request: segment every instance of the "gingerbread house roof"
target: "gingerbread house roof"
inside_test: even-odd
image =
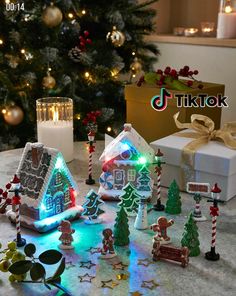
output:
[[[27,206],[37,208],[39,207],[46,193],[52,177],[54,168],[61,166],[60,167],[65,171],[72,188],[76,190],[78,189],[76,184],[69,170],[61,153],[56,149],[46,147],[40,143],[27,143],[24,149],[19,165],[17,172],[17,175],[20,179],[23,192],[21,195],[22,199],[22,204],[27,204]]]
[[[124,130],[112,141],[106,146],[99,160],[105,162],[115,158],[123,152],[128,150],[131,146],[135,148],[140,154],[146,158],[147,162],[152,163],[154,158],[154,151],[144,139],[139,134],[132,126],[133,125],[125,123],[127,124],[124,125]]]

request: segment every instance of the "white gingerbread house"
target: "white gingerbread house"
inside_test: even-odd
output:
[[[103,163],[102,168],[103,171],[99,179],[100,183],[99,193],[103,199],[119,199],[119,197],[122,193],[122,188],[130,182],[137,190],[137,191],[141,196],[150,197],[152,192],[152,185],[149,168],[154,160],[154,151],[132,126],[131,124],[125,124],[122,132],[106,146],[99,160]]]
[[[26,227],[35,229],[40,232],[45,232],[58,226],[63,219],[71,220],[80,216],[83,210],[81,206],[77,206],[75,198],[78,191],[77,185],[72,176],[61,153],[55,149],[46,147],[39,143],[27,143],[24,149],[20,163],[16,173],[20,180],[23,192],[20,194],[21,198],[21,206],[20,210],[21,214],[21,224]],[[9,218],[14,217],[14,212],[8,212]]]

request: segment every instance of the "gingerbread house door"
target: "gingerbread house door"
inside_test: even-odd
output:
[[[125,171],[121,169],[115,169],[113,173],[114,181],[114,188],[120,190],[122,189],[125,184]]]
[[[63,192],[59,192],[61,193],[57,193],[55,199],[54,198],[55,204],[55,214],[59,214],[59,213],[63,212],[63,204],[64,196]]]

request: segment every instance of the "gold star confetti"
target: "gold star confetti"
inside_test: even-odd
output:
[[[92,281],[95,277],[96,276],[92,276],[87,273],[82,276],[78,276],[78,277],[80,280],[80,282],[86,282],[91,283]]]
[[[118,280],[127,280],[129,277],[129,275],[127,274],[120,273],[122,274],[117,274],[116,277]]]
[[[138,265],[142,265],[146,267],[147,267],[151,264],[153,264],[155,263],[151,260],[147,258],[143,259],[138,259]]]
[[[101,252],[101,248],[90,247],[88,250],[85,251],[90,252],[91,255],[92,253],[92,255],[96,253],[100,253]]]
[[[125,264],[124,264],[121,262],[113,264],[113,269],[116,270],[123,270],[127,267],[129,266]]]
[[[93,261],[90,260],[88,261],[81,261],[80,263],[80,267],[83,268],[92,269],[90,268],[97,265],[91,262]]]
[[[138,291],[134,291],[136,292],[130,292],[131,296],[142,296],[144,294],[142,294]]]
[[[101,288],[107,288],[112,289],[118,285],[119,285],[119,284],[115,282],[111,279],[112,280],[105,281],[101,281],[102,285]]]
[[[151,281],[143,281],[141,287],[146,288],[150,290],[152,290],[160,285],[154,282],[156,281],[152,280],[149,280]]]

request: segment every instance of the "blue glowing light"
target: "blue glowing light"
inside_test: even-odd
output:
[[[60,157],[58,157],[56,162],[55,167],[57,169],[59,169],[63,167],[63,159]]]

